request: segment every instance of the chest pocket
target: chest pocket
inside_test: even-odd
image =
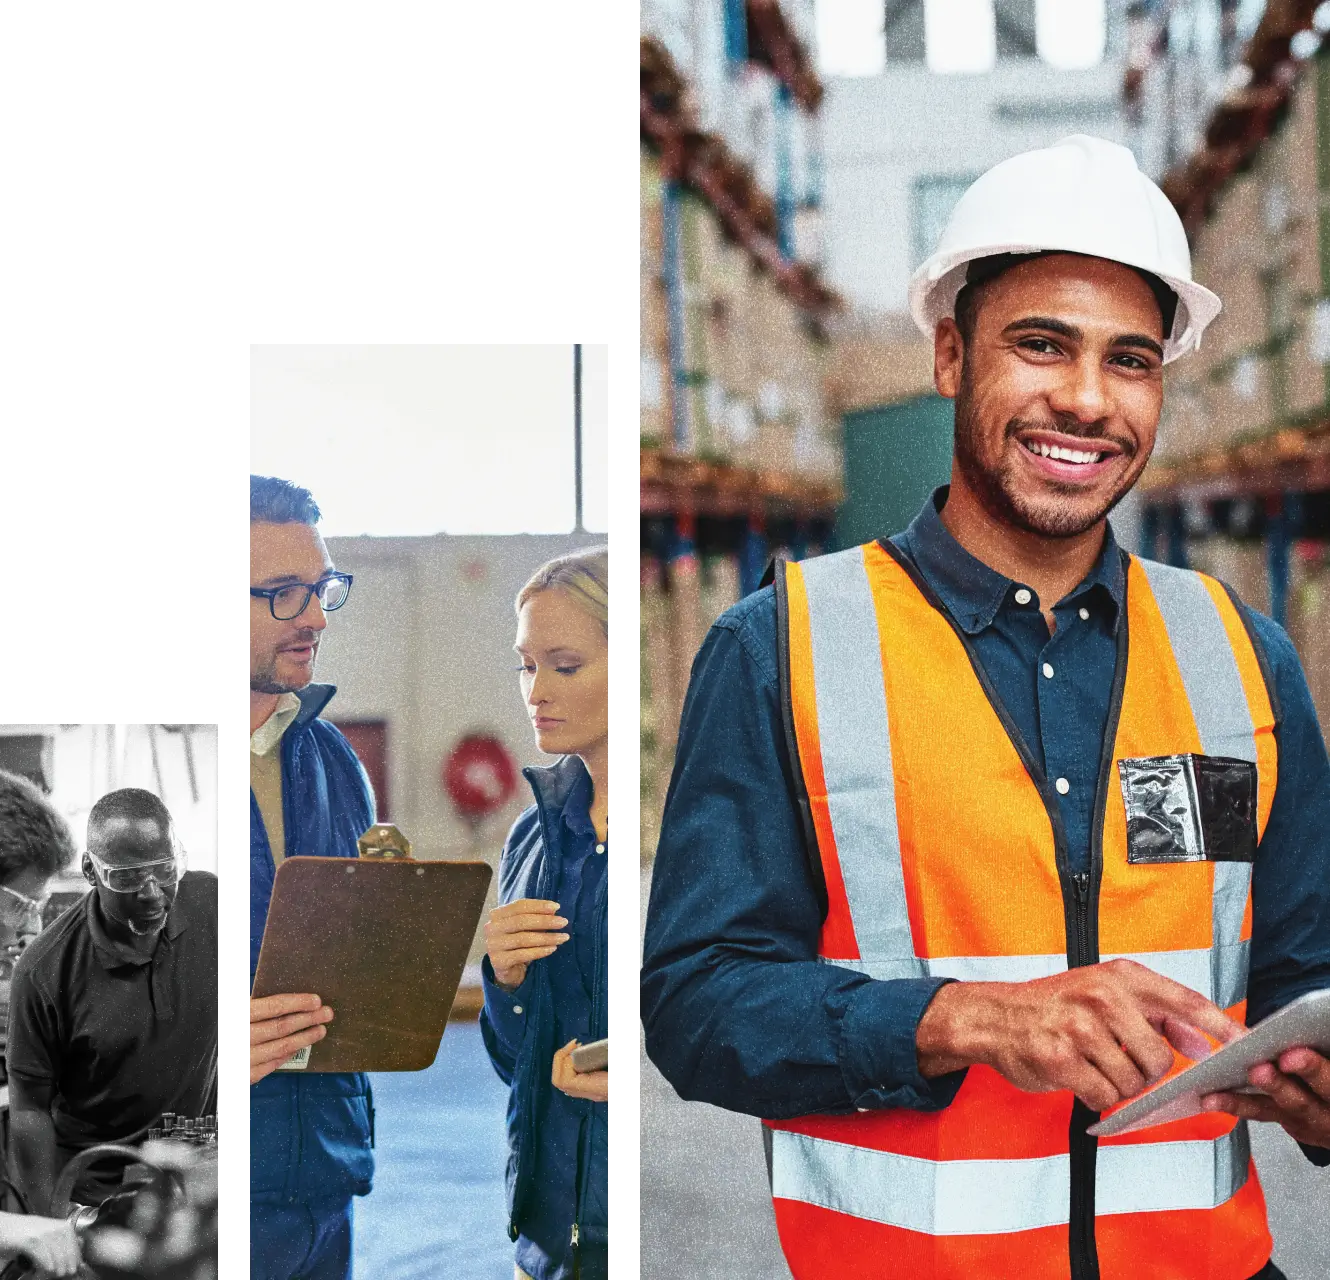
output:
[[[1119,760],[1119,773],[1127,818],[1127,862],[1134,864],[1207,861],[1253,862],[1257,845],[1257,769],[1253,762],[1228,757],[1184,754]]]

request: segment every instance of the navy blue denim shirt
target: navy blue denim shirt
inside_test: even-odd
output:
[[[570,939],[551,956],[531,963],[522,983],[510,992],[497,985],[488,957],[481,963],[486,1003],[480,1021],[486,1046],[499,1077],[512,1086],[508,1108],[510,1221],[518,1265],[536,1280],[603,1280],[607,1270],[608,1104],[573,1098],[553,1088],[550,1074],[554,1051],[575,1037],[583,1043],[604,1037],[607,1019],[607,846],[596,839],[590,816],[593,784],[577,757],[566,757],[553,767],[524,770],[538,801],[514,823],[500,865],[499,902],[528,897],[559,901]],[[575,1254],[571,1241],[571,1225],[577,1222],[581,1248]]]
[[[815,960],[824,912],[794,803],[792,769],[781,725],[774,593],[766,587],[726,612],[712,628],[693,666],[654,870],[644,945],[642,1012],[648,1054],[682,1097],[771,1118],[884,1107],[942,1108],[954,1098],[964,1072],[926,1081],[917,1071],[916,1025],[944,979],[878,980]],[[1088,869],[1093,802],[1116,655],[1115,630],[1124,599],[1125,574],[1111,530],[1093,572],[1053,609],[1058,625],[1050,637],[1035,592],[998,574],[961,548],[939,519],[945,487],[893,543],[913,561],[967,634],[1017,728],[1049,775],[1071,784],[1060,800],[1071,856]],[[1330,986],[1330,764],[1300,664],[1287,634],[1267,617],[1247,611],[1272,670],[1282,711],[1277,793],[1253,871],[1253,931],[1248,1017],[1254,1023],[1302,993]],[[1307,1152],[1323,1164],[1330,1153]]]

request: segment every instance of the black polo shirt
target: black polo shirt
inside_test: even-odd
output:
[[[143,955],[108,935],[95,891],[61,915],[30,944],[15,967],[11,996],[8,1063],[11,1076],[52,1090],[51,1113],[63,1159],[98,1143],[137,1141],[168,1112],[194,1117],[216,1111],[217,1013],[217,881],[211,873],[189,872],[184,875],[153,954]]]

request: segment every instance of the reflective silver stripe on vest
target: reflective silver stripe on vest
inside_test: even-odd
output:
[[[1009,1233],[1068,1223],[1069,1217],[1069,1155],[1029,1159],[932,1161],[776,1130],[772,1134],[772,1194],[887,1225],[937,1236]],[[1248,1178],[1249,1140],[1244,1121],[1219,1139],[1098,1146],[1095,1202],[1097,1215],[1212,1209],[1228,1201]]]
[[[912,973],[893,976],[923,976],[923,966],[915,960],[900,854],[891,748],[878,625],[862,547],[807,560],[800,565],[808,600],[814,685],[822,761],[832,828],[860,955],[911,967]]]
[[[1255,732],[1240,672],[1218,609],[1200,577],[1189,571],[1142,559],[1137,561],[1146,575],[1165,624],[1205,754],[1257,762]],[[1242,862],[1215,862],[1212,907],[1212,983],[1215,1002],[1224,1008],[1246,998],[1247,950],[1239,940],[1251,879],[1251,864]]]
[[[1066,971],[1066,954],[963,957],[936,957],[918,961],[905,961],[866,959],[851,960],[822,957],[823,962],[863,973],[878,980],[932,976],[948,977],[964,981],[1026,982]],[[1123,958],[1133,960],[1195,991],[1225,1008],[1240,1000],[1245,986],[1249,942],[1220,950],[1200,949],[1142,953],[1102,954],[1102,961]]]

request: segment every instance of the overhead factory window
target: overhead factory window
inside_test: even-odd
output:
[[[824,76],[871,76],[881,74],[885,68],[884,6],[882,0],[817,0],[815,13],[818,68]]]
[[[1090,68],[1098,65],[1103,59],[1106,40],[1106,0],[1036,0],[1036,40],[1039,56],[1052,67],[1069,70]]]
[[[925,34],[927,67],[935,73],[981,73],[991,71],[996,63],[996,26],[993,0],[925,0]]]
[[[571,345],[527,346],[266,346],[253,348],[251,368],[251,471],[286,478],[312,491],[323,513],[324,535],[383,535],[566,533],[576,528],[578,485],[575,452],[574,349]],[[584,529],[607,530],[608,352],[605,346],[582,347],[581,484]]]

